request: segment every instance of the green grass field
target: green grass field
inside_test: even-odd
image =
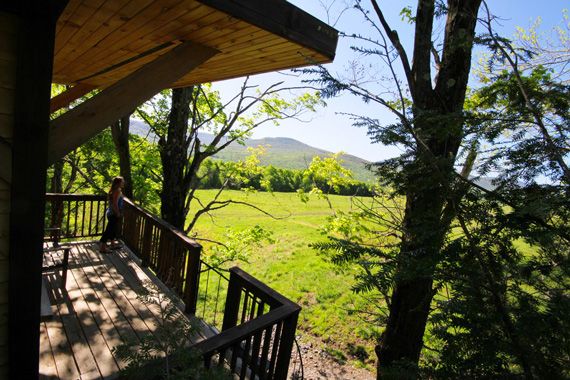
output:
[[[238,191],[227,191],[223,197],[252,203],[275,216],[283,219],[276,220],[244,205],[233,205],[214,212],[214,219],[203,215],[194,230],[201,237],[214,240],[223,240],[225,232],[229,229],[238,231],[257,225],[273,232],[274,243],[255,250],[248,259],[248,263],[237,264],[242,268],[257,278],[302,306],[299,322],[300,331],[319,338],[332,349],[348,353],[356,349],[362,353],[363,345],[371,357],[373,344],[371,326],[361,320],[360,316],[350,310],[363,307],[363,299],[350,291],[353,280],[351,273],[341,272],[308,245],[325,238],[318,229],[331,213],[326,201],[313,198],[305,205],[295,193],[246,193]],[[349,197],[333,196],[330,200],[336,209],[348,210],[351,206]],[[215,192],[210,190],[201,190],[197,195],[203,201],[212,198]],[[206,253],[208,249],[208,243],[203,242]]]

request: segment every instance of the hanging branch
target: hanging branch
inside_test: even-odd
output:
[[[525,106],[531,113],[546,143],[549,156],[552,161],[557,163],[563,173],[563,177],[566,183],[570,185],[570,170],[548,130],[538,109],[532,102],[522,80],[518,65],[518,57],[515,52],[513,47],[504,40],[500,40],[494,32],[492,26],[492,20],[489,9],[485,1],[483,2],[486,12],[487,18],[483,22],[487,29],[488,33],[494,44],[493,46],[497,48],[510,65],[516,80],[519,90],[525,101]],[[510,55],[513,54],[515,59]]]

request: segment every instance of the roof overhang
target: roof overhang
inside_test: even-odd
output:
[[[338,35],[337,31],[305,12],[283,0],[112,0],[70,0],[57,24],[54,58],[53,81],[60,84],[75,85],[81,84],[95,88],[106,88],[183,43],[189,41],[217,50],[218,53],[167,87],[179,87],[260,73],[329,62],[334,58]]]

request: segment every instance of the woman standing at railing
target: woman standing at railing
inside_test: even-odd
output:
[[[123,177],[118,176],[113,179],[111,187],[108,193],[109,204],[110,204],[106,211],[106,215],[108,223],[104,232],[100,240],[100,253],[108,253],[107,242],[112,241],[117,237],[117,232],[119,221],[122,216],[123,206],[124,201],[123,198],[122,190],[125,184]]]

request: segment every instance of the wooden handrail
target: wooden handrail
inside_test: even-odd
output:
[[[258,297],[269,304],[274,307],[282,305],[288,305],[292,307],[296,307],[300,309],[298,305],[257,279],[252,276],[238,267],[233,267],[228,271],[235,274],[243,287],[253,293]]]
[[[190,246],[197,248],[201,248],[201,245],[194,240],[188,237],[186,234],[159,217],[152,214],[146,210],[141,207],[137,205],[128,198],[124,198],[125,203],[134,208],[146,218],[153,221],[158,225],[170,230],[170,232]]]
[[[49,201],[51,199],[74,200],[107,200],[107,196],[103,195],[83,194],[73,194],[53,193],[46,193],[46,197]]]
[[[184,233],[162,219],[152,214],[125,197],[125,203],[123,223],[123,240],[135,255],[141,259],[143,266],[148,266],[163,282],[180,296],[185,305],[185,312],[194,314],[196,310],[200,273],[200,265],[201,245],[191,239]]]
[[[230,278],[227,291],[222,330],[219,334],[197,344],[193,347],[201,351],[207,367],[215,356],[219,363],[225,360],[228,351],[230,355],[228,363],[231,370],[244,379],[249,372],[249,379],[254,377],[282,380],[286,379],[295,336],[297,321],[301,307],[237,267],[232,267],[230,271]],[[266,311],[265,305],[269,305],[270,309]]]
[[[292,307],[289,305],[283,305],[253,320],[248,321],[243,324],[235,326],[205,340],[199,342],[193,346],[205,355],[212,355],[217,352],[230,348],[237,341],[241,341],[248,336],[252,336],[283,320],[300,311],[301,307]]]
[[[222,328],[221,333],[192,346],[201,351],[207,366],[215,356],[220,362],[225,361],[227,352],[231,354],[228,364],[233,372],[244,378],[248,372],[251,378],[286,379],[299,314],[301,307],[239,268],[235,267],[229,270],[230,276],[228,283]],[[143,266],[148,266],[162,281],[182,298],[187,313],[195,314],[200,281],[201,245],[165,221],[125,198],[124,218],[122,223],[123,240],[130,250],[142,260]],[[105,225],[105,211],[108,201],[106,195],[60,194],[48,193],[46,199],[51,205],[52,219],[55,223],[54,228],[62,228],[63,238],[82,238],[100,235]]]

